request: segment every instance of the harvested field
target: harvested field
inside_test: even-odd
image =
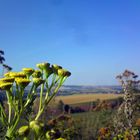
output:
[[[113,99],[118,98],[124,96],[121,94],[81,94],[83,95],[78,94],[76,95],[61,96],[57,96],[55,99],[56,102],[61,100],[66,104],[75,104],[88,102],[95,101],[98,99],[103,100]]]

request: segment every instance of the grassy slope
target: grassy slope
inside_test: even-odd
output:
[[[114,114],[116,110],[101,110],[103,111],[89,112],[74,114],[72,115],[74,120],[77,122],[76,125],[76,126],[82,135],[82,139],[85,140],[93,139],[93,137],[95,138],[98,134],[98,130],[102,127],[106,127],[110,124],[113,119],[112,119]]]

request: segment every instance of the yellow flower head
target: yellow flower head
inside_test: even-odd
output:
[[[36,86],[37,87],[46,81],[42,80],[44,79],[38,78],[33,78],[33,82]]]
[[[49,68],[45,69],[45,74],[47,79],[53,72],[53,69],[51,67],[47,67]]]
[[[22,69],[23,71],[27,76],[28,77],[29,77],[33,74],[34,70],[35,69],[29,68],[24,68]]]
[[[19,128],[18,132],[19,136],[27,136],[29,133],[29,129],[30,131],[29,126],[23,126]]]
[[[56,64],[53,64],[52,67],[53,72],[56,74],[57,74],[58,70],[58,69],[62,69],[62,67]]]
[[[42,75],[41,71],[39,70],[35,70],[33,74],[32,73],[32,77],[37,78],[41,77]]]
[[[48,68],[50,65],[51,64],[46,62],[44,63],[40,63],[36,65],[39,69],[44,70],[48,69]]]
[[[10,73],[12,72],[8,72],[3,75],[6,77],[10,77]]]
[[[6,78],[1,78],[0,81],[0,83],[4,83],[9,82],[13,83],[14,82],[14,78],[12,77],[4,77]]]
[[[18,85],[22,88],[25,88],[31,81],[28,79],[20,78],[16,78],[15,80],[17,84]]]
[[[11,82],[7,82],[5,83],[1,83],[0,85],[0,89],[5,90],[10,90],[11,86],[12,88],[13,83]]]
[[[70,72],[64,69],[58,69],[58,72],[57,72],[60,77],[68,77],[72,74]]]
[[[9,75],[11,77],[18,78],[16,77],[21,78],[26,78],[26,74],[23,72],[10,72]]]

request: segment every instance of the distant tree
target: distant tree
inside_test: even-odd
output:
[[[3,64],[3,67],[7,72],[12,70],[12,67],[9,66],[5,64]]]
[[[3,77],[4,73],[12,70],[12,67],[8,66],[9,65],[4,64],[5,59],[3,55],[4,55],[4,51],[2,50],[0,50],[0,63],[2,66],[3,67],[2,71],[2,75]]]
[[[0,64],[4,64],[3,63],[5,60],[4,56],[3,58],[4,52],[5,51],[0,50]]]
[[[58,103],[58,109],[62,112],[64,112],[64,105],[65,105],[61,99]]]
[[[69,114],[70,112],[70,107],[67,103],[65,106],[64,104],[64,113]]]

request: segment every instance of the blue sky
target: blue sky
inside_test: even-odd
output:
[[[5,50],[5,63],[13,67],[13,71],[19,71],[23,67],[35,67],[36,63],[47,61],[53,64],[57,64],[61,65],[72,72],[72,76],[67,80],[66,84],[89,85],[108,85],[117,84],[115,77],[126,69],[133,70],[136,74],[140,75],[140,66],[139,62],[140,58],[140,1],[138,0],[65,0],[0,0],[0,49]]]

